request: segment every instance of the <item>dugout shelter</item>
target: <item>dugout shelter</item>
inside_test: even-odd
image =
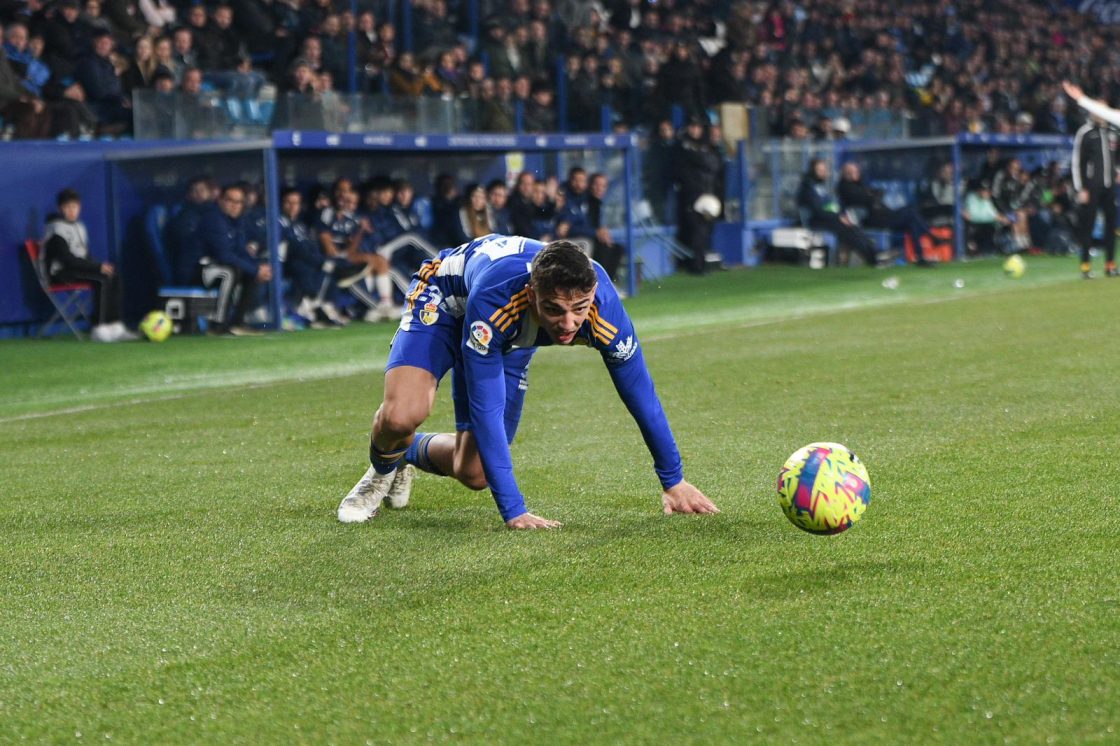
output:
[[[629,134],[531,135],[479,134],[447,135],[378,134],[276,131],[270,139],[195,143],[170,142],[0,143],[0,188],[6,197],[0,209],[0,337],[27,336],[51,314],[22,247],[25,240],[41,238],[46,217],[54,210],[55,194],[66,187],[76,189],[83,197],[82,219],[88,227],[93,257],[118,264],[125,289],[125,316],[134,321],[150,309],[160,307],[158,272],[144,236],[144,221],[154,206],[169,206],[181,200],[190,179],[203,174],[221,183],[244,181],[262,186],[267,214],[268,241],[275,274],[267,295],[271,327],[280,325],[283,281],[277,248],[278,196],[282,187],[327,184],[343,174],[359,182],[378,174],[409,177],[419,194],[427,193],[436,174],[451,173],[462,183],[510,177],[523,170],[564,179],[573,164],[606,174],[611,183],[605,211],[619,241],[630,248],[626,265],[626,290],[636,293],[638,278],[634,260],[644,248],[637,245],[631,205],[639,198],[637,137]]]

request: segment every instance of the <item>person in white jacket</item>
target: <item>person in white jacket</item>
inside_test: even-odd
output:
[[[1104,223],[1103,244],[1105,259],[1105,276],[1120,277],[1115,260],[1117,213],[1115,189],[1117,181],[1112,148],[1113,138],[1106,123],[1120,126],[1120,112],[1099,101],[1086,97],[1080,87],[1065,81],[1062,88],[1089,114],[1089,120],[1076,133],[1071,160],[1071,175],[1075,192],[1077,217],[1077,240],[1080,245],[1080,269],[1084,278],[1091,279],[1090,249],[1093,243],[1093,229],[1099,212]]]

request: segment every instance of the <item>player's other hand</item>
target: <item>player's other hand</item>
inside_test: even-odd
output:
[[[1062,84],[1063,89],[1069,97],[1075,100],[1080,100],[1084,95],[1083,90],[1078,86],[1068,81],[1063,81]]]
[[[559,528],[563,525],[558,521],[541,518],[530,513],[526,513],[505,522],[509,529],[546,529]]]
[[[711,500],[695,487],[685,480],[662,492],[662,501],[664,513],[668,515],[674,513],[716,513],[720,512]]]

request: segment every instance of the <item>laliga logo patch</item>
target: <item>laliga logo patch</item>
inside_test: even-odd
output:
[[[433,325],[438,319],[439,315],[438,310],[438,306],[431,303],[429,303],[424,306],[419,315],[421,322],[425,325]]]
[[[624,340],[620,340],[616,346],[615,350],[610,353],[613,358],[621,362],[628,360],[636,353],[638,345],[631,334]]]
[[[468,342],[473,349],[484,355],[488,353],[489,349],[489,345],[493,336],[491,327],[486,322],[480,321],[476,321],[471,324]]]

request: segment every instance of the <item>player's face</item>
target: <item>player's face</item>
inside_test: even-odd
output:
[[[300,195],[295,192],[284,197],[282,204],[282,211],[284,215],[290,219],[295,219],[300,214],[302,207],[302,200]]]
[[[571,344],[580,328],[587,318],[594,298],[596,287],[585,293],[578,291],[560,291],[548,296],[538,296],[531,284],[529,290],[529,301],[536,314],[538,322],[554,342],[563,345]]]

